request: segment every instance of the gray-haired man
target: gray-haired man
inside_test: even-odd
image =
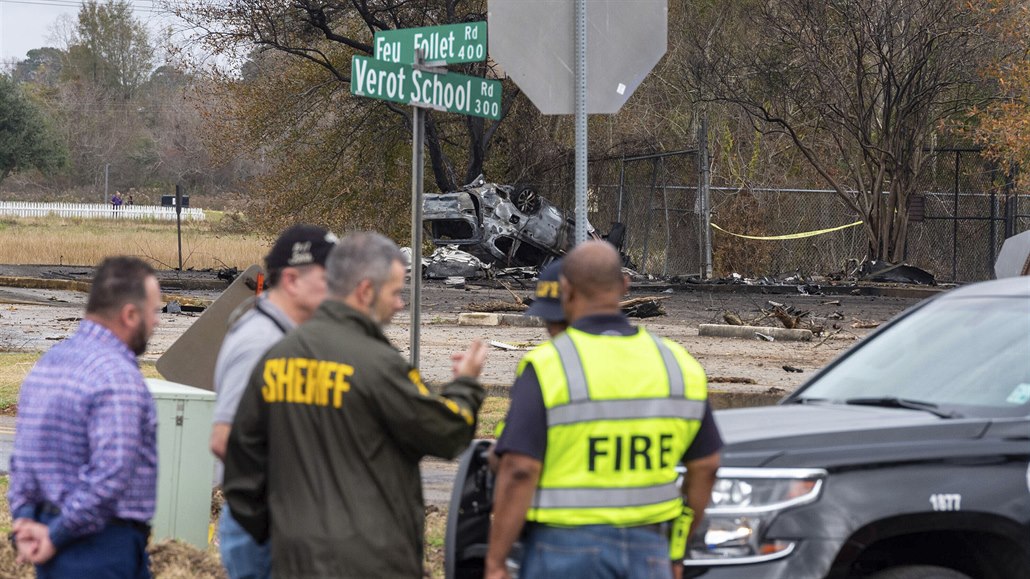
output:
[[[211,452],[224,461],[227,442],[236,410],[254,368],[264,353],[292,329],[309,318],[327,295],[325,261],[337,238],[325,228],[312,225],[295,225],[282,232],[265,258],[268,289],[250,304],[250,309],[240,316],[228,331],[218,355],[215,371],[216,404],[210,442]],[[219,545],[223,565],[231,579],[267,579],[270,574],[269,546],[255,542],[234,519],[230,508],[224,507],[219,522]]]
[[[255,369],[234,422],[227,453],[225,495],[238,522],[260,542],[271,536],[273,569],[275,577],[422,577],[424,509],[418,461],[427,454],[452,459],[470,443],[484,391],[476,380],[486,356],[484,345],[475,341],[466,351],[453,357],[453,380],[434,396],[382,333],[382,328],[403,306],[405,259],[393,242],[375,233],[354,233],[342,239],[326,261],[330,296],[309,320],[271,349]]]

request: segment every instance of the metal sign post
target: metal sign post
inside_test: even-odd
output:
[[[414,368],[419,368],[422,270],[421,258],[424,175],[424,143],[425,113],[422,107],[412,104],[412,190],[411,275],[410,322],[410,363]],[[422,49],[416,50],[415,63],[416,68],[422,66]]]
[[[587,241],[587,186],[588,160],[587,87],[587,11],[586,0],[576,0],[575,53],[575,68],[576,72],[575,93],[575,243],[579,244]]]
[[[486,22],[472,22],[444,26],[382,31],[375,33],[373,58],[357,55],[352,56],[351,94],[406,104],[412,107],[412,202],[410,332],[410,363],[417,368],[419,364],[422,272],[421,261],[423,209],[425,108],[499,120],[501,108],[501,82],[447,72],[442,66],[451,63],[478,62],[486,59]]]

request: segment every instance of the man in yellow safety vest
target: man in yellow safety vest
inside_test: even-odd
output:
[[[486,563],[487,579],[509,577],[505,562],[514,543],[522,536],[524,550],[519,573],[526,577],[678,577],[687,536],[698,524],[712,492],[722,442],[707,402],[707,383],[703,369],[681,346],[631,325],[619,310],[619,301],[629,287],[616,249],[602,240],[579,244],[563,261],[560,294],[570,329],[526,355],[519,365],[505,428],[495,450],[501,458],[494,495],[494,514]],[[677,483],[677,464],[688,466],[681,490]]]

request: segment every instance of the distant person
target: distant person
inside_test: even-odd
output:
[[[111,257],[100,264],[93,280],[84,317],[76,333],[44,354],[25,379],[20,391],[14,450],[11,457],[9,499],[18,561],[35,563],[39,579],[110,577],[136,579],[150,577],[146,545],[155,508],[157,471],[156,410],[137,363],[158,323],[157,311],[161,305],[159,284],[151,267],[135,257]]]
[[[120,209],[123,203],[123,199],[120,194],[121,193],[116,191],[114,195],[112,196],[111,201],[113,209],[117,211]]]
[[[130,192],[129,196],[128,194],[127,205],[130,206],[134,205],[133,195]]]
[[[601,578],[671,577],[681,575],[687,537],[700,521],[714,485],[722,442],[707,402],[707,381],[702,367],[679,345],[631,325],[620,311],[618,302],[628,288],[617,250],[605,241],[585,241],[569,252],[561,267],[560,290],[564,312],[570,325],[565,332],[527,354],[519,364],[504,430],[494,450],[501,457],[493,497],[493,517],[485,563],[487,579],[508,578],[506,561],[514,543],[522,537],[521,577],[555,576]],[[683,463],[688,467],[680,496],[676,466]]]
[[[219,460],[224,460],[227,441],[238,405],[252,372],[264,353],[297,325],[308,320],[327,295],[325,265],[328,254],[337,241],[337,237],[324,228],[311,225],[295,225],[282,232],[265,258],[267,290],[249,304],[250,308],[230,328],[223,341],[216,363],[214,382],[217,396],[210,442],[211,450]],[[223,564],[230,579],[262,579],[270,576],[271,565],[268,543],[259,544],[233,519],[230,507],[225,504],[219,520],[219,547]]]
[[[453,458],[466,448],[474,435],[477,413],[485,393],[477,379],[486,357],[485,345],[477,341],[453,359],[453,379],[435,396],[423,383],[418,370],[407,363],[383,334],[383,328],[402,307],[406,259],[394,243],[379,234],[363,232],[348,235],[331,251],[327,264],[329,296],[313,316],[266,353],[252,375],[233,424],[226,454],[224,492],[235,519],[261,543],[271,537],[273,575],[278,578],[423,577],[424,507],[419,462],[426,455]]]

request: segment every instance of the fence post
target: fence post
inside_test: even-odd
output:
[[[648,273],[648,264],[649,244],[651,227],[652,199],[657,180],[657,169],[658,163],[657,159],[652,159],[652,182],[647,194],[646,209],[644,216],[644,221],[645,233],[642,265],[643,273]]]
[[[1004,234],[1006,239],[1016,234],[1016,217],[1018,213],[1018,196],[1013,194],[1013,181],[1015,169],[1011,168],[1005,175],[1005,181],[1004,185],[1005,195],[1005,229]]]
[[[702,111],[701,120],[699,125],[697,141],[698,147],[698,177],[699,181],[697,193],[700,197],[703,245],[702,254],[702,279],[711,279],[713,272],[713,257],[711,227],[710,167],[708,157],[708,111],[705,105]]]
[[[955,156],[953,202],[953,214],[952,218],[953,222],[952,265],[952,281],[958,281],[957,271],[958,237],[959,211],[959,187],[960,165],[960,151],[955,150]]]
[[[998,243],[997,237],[998,233],[997,223],[998,217],[999,202],[996,189],[992,187],[990,203],[991,205],[990,227],[988,255],[988,269],[992,269],[997,257],[996,250]]]

